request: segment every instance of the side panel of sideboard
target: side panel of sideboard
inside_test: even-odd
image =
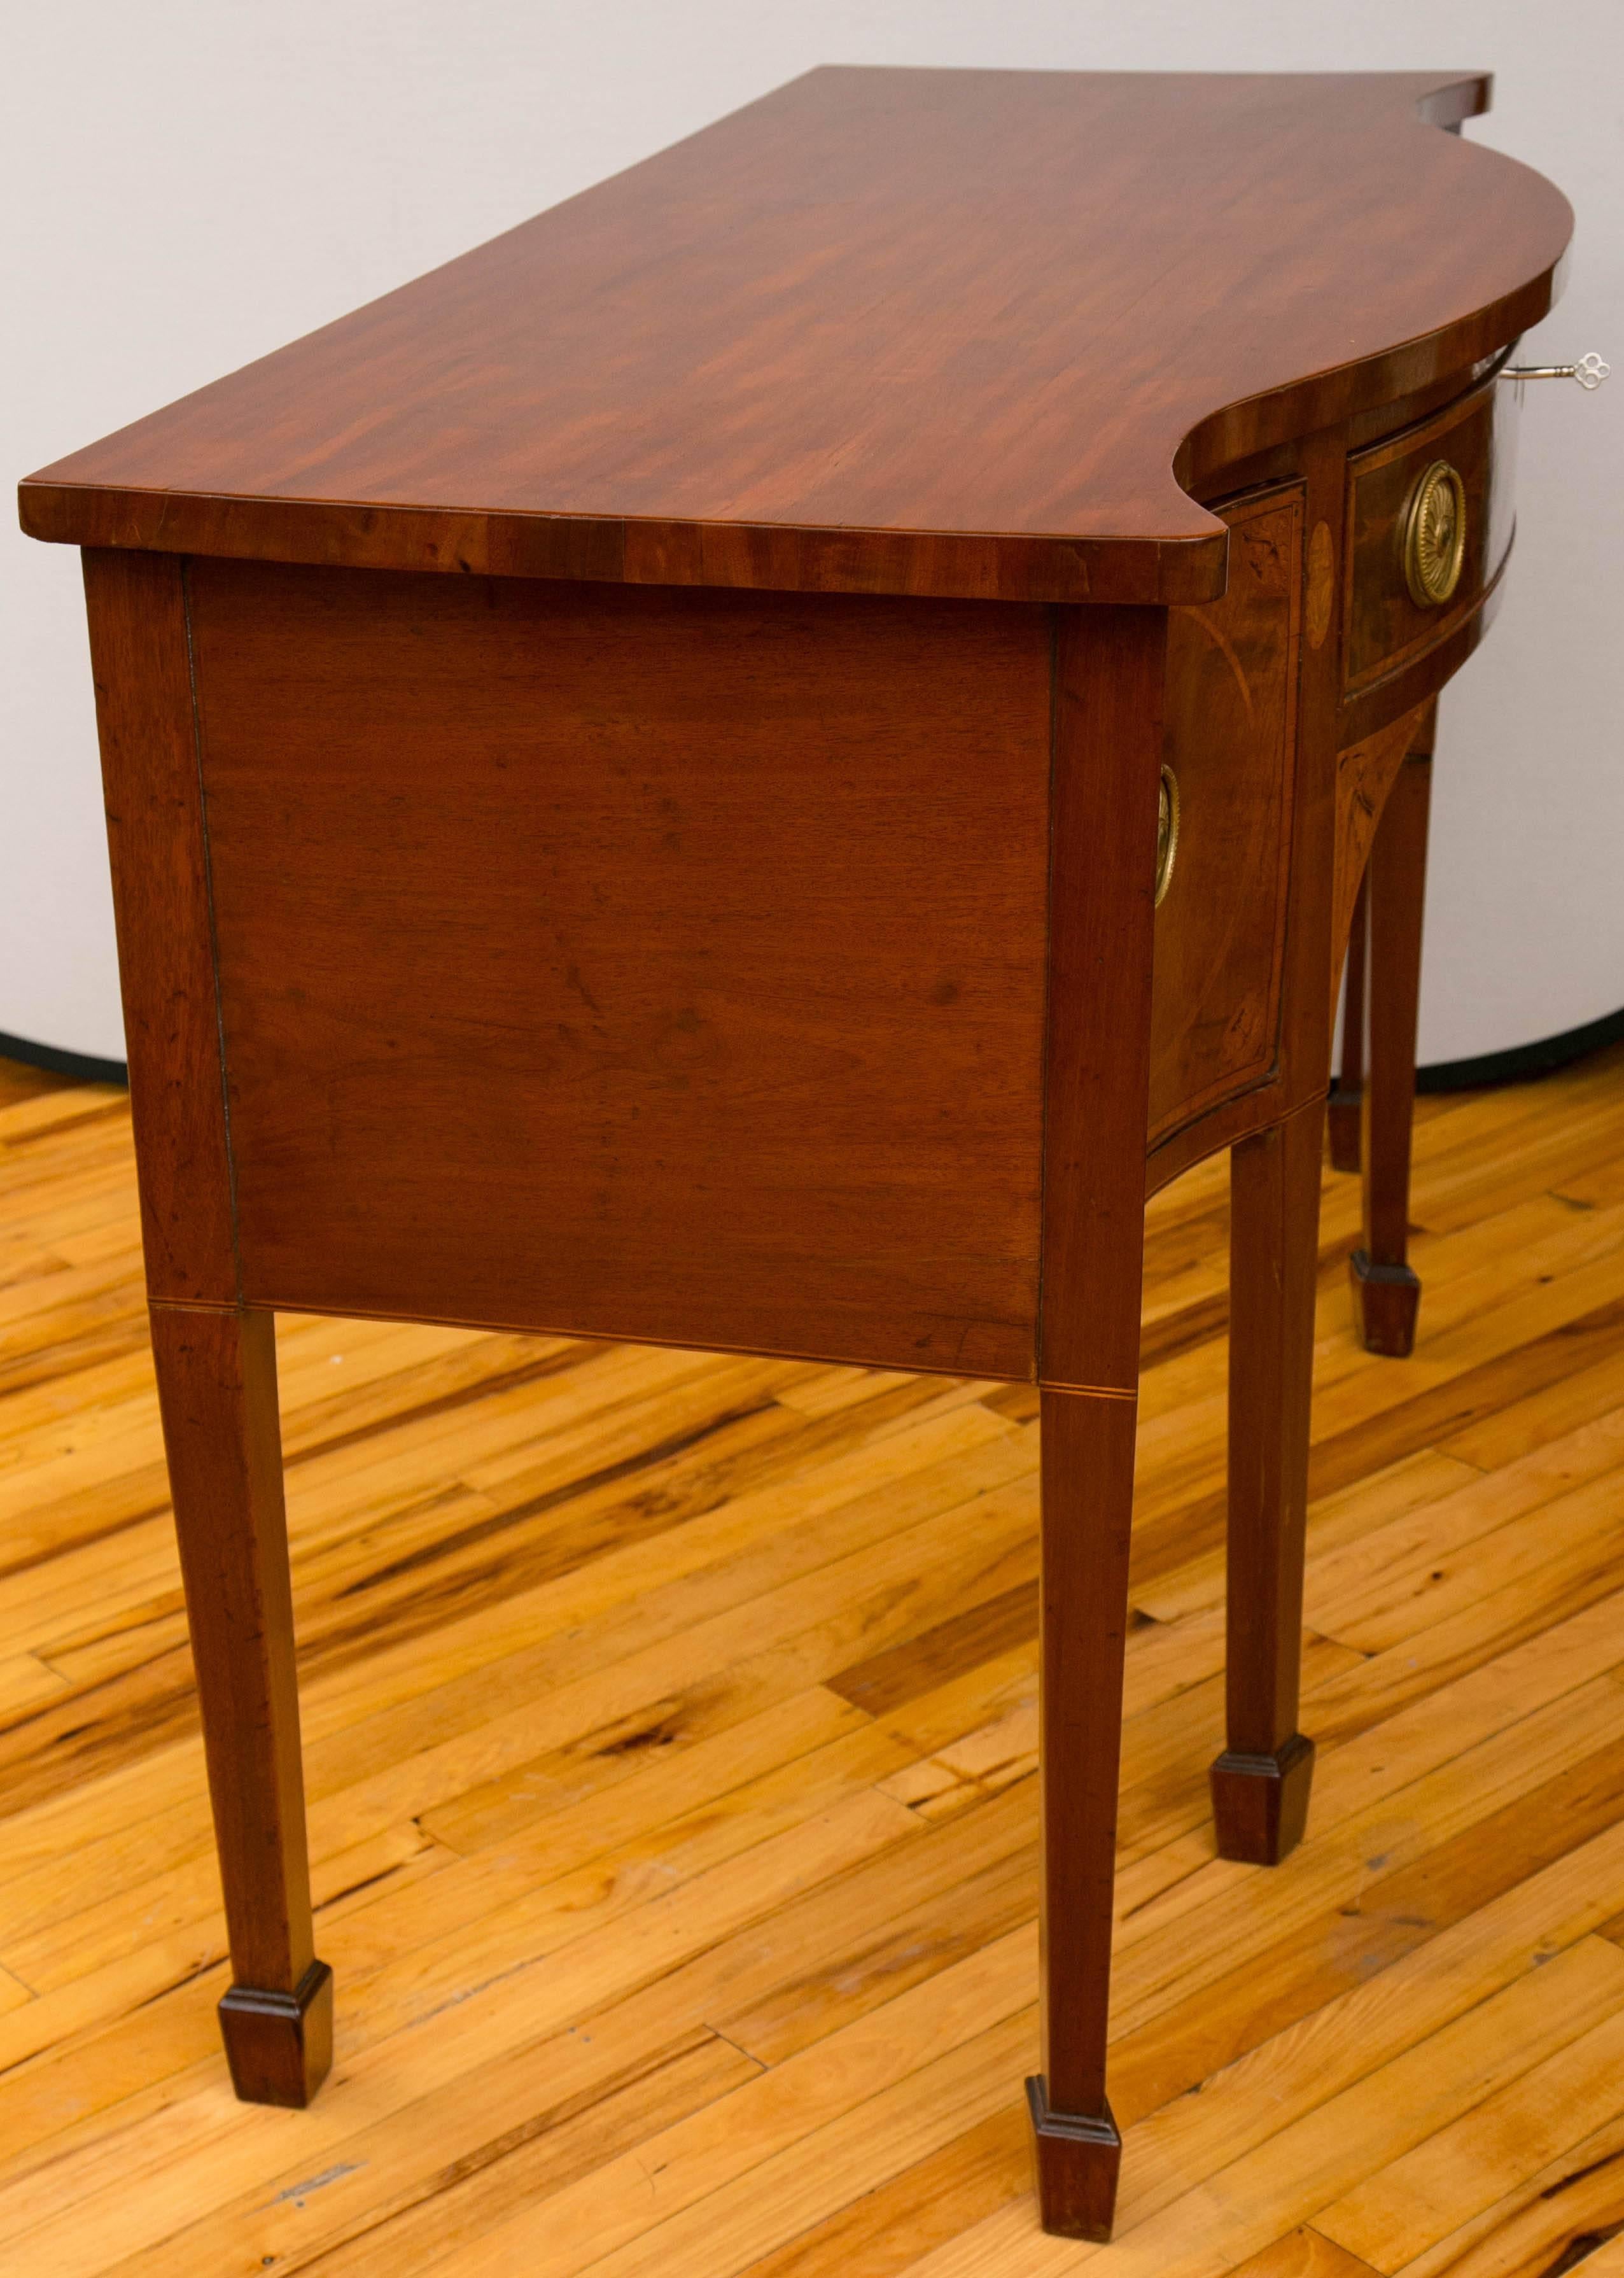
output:
[[[1169,613],[1164,761],[1178,784],[1179,836],[1165,898],[1156,914],[1150,1074],[1149,1135],[1152,1145],[1198,1115],[1262,1083],[1277,1059],[1297,745],[1296,722],[1304,540],[1304,489],[1295,483],[1239,503],[1224,513],[1231,531],[1228,590],[1219,601]]]
[[[265,1305],[451,1319],[1022,1377],[1033,1369],[1041,1120],[1052,633],[1047,612],[1008,605],[654,591],[196,562],[188,571],[245,1292]]]

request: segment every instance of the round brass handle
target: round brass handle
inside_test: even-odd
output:
[[[1177,779],[1171,768],[1164,765],[1160,772],[1155,904],[1159,908],[1170,885],[1178,847],[1180,822],[1180,796]]]
[[[1413,487],[1403,521],[1403,559],[1407,588],[1417,607],[1429,608],[1446,603],[1457,588],[1463,566],[1467,524],[1465,490],[1460,476],[1448,462],[1438,459],[1427,467]]]

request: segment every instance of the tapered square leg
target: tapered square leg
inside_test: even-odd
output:
[[[233,1986],[219,2001],[218,2016],[234,2089],[240,2100],[296,2108],[309,2105],[331,2067],[332,2045],[333,1976],[326,1963],[316,1960],[291,1994]]]
[[[200,1706],[234,1981],[218,2011],[234,2088],[243,2100],[284,2106],[307,2105],[332,2063],[332,1973],[314,1954],[301,1759],[291,1592],[282,1483],[272,1316],[263,1311],[153,1304],[152,1339]]]
[[[1384,1357],[1408,1357],[1414,1351],[1421,1287],[1419,1278],[1407,1262],[1394,1265],[1376,1265],[1362,1248],[1353,1252],[1349,1260],[1350,1282],[1360,1339],[1367,1350]]]
[[[1329,1096],[1327,1108],[1329,1151],[1332,1167],[1344,1173],[1357,1173],[1361,1167],[1361,1135],[1363,1091],[1362,1080],[1357,1087],[1350,1087],[1345,1079],[1338,1082]]]
[[[1346,961],[1340,1068],[1327,1102],[1327,1132],[1332,1168],[1346,1173],[1358,1173],[1361,1167],[1364,1081],[1365,988],[1368,931],[1367,891],[1361,880],[1353,908]]]
[[[1167,616],[1154,609],[1094,607],[1057,612],[1041,1319],[1040,1785],[1042,1816],[1041,1901],[1041,2080],[1029,2090],[1044,2227],[1061,2235],[1102,2241],[1109,2236],[1121,2148],[1106,2096],[1106,2057],[1141,1311],[1151,995]]]
[[[1366,1349],[1388,1357],[1407,1357],[1414,1349],[1421,1285],[1407,1259],[1412,1136],[1431,763],[1430,716],[1417,744],[1399,768],[1381,815],[1371,849],[1365,888],[1369,912],[1369,1059],[1362,1099],[1363,1235],[1350,1262],[1355,1324]]]
[[[1287,1855],[1305,1830],[1314,1757],[1313,1747],[1298,1731],[1308,1465],[1323,1135],[1322,1113],[1311,1106],[1232,1149],[1231,1157],[1231,1305],[1229,1400],[1229,1492],[1226,1747],[1211,1769],[1211,1787],[1218,1853],[1224,1857],[1272,1866]]]
[[[1305,1832],[1315,1752],[1313,1742],[1299,1733],[1293,1735],[1276,1754],[1250,1755],[1225,1750],[1210,1767],[1209,1777],[1218,1854],[1224,1859],[1263,1865],[1277,1865],[1293,1849]]]
[[[1107,2102],[1097,2118],[1078,2118],[1049,2112],[1044,2076],[1033,2075],[1025,2083],[1033,2129],[1040,2216],[1044,2229],[1055,2235],[1102,2244],[1110,2238],[1121,2162],[1121,2139]]]
[[[1063,2236],[1098,2241],[1109,2238],[1122,2147],[1106,2097],[1105,2075],[1136,1403],[1132,1398],[1045,1392],[1041,1395],[1042,1552],[1041,1713],[1044,1854],[1041,1917],[1043,2074],[1028,2083],[1043,2227]]]

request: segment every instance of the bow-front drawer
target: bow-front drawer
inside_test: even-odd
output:
[[[1492,379],[1422,424],[1349,458],[1344,603],[1343,679],[1346,695],[1354,697],[1396,677],[1450,638],[1482,605],[1503,570],[1513,532],[1514,392]]]

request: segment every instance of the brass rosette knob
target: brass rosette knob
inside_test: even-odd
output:
[[[1407,585],[1413,600],[1421,608],[1437,607],[1449,600],[1459,585],[1464,561],[1467,519],[1464,485],[1458,471],[1446,461],[1437,460],[1425,470],[1414,486],[1403,522],[1402,548]]]

